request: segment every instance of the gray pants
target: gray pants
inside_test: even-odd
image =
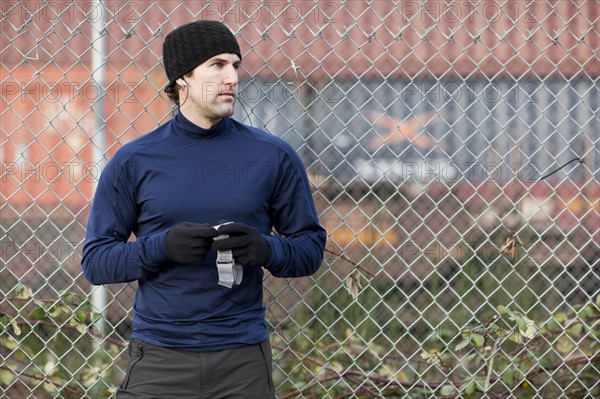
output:
[[[124,380],[117,391],[117,399],[275,399],[272,377],[272,358],[270,344],[268,340],[260,344],[246,346],[234,349],[211,352],[195,352],[176,350],[155,346],[139,340],[133,340],[129,343],[128,352],[129,362]]]

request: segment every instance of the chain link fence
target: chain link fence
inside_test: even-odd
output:
[[[279,398],[337,398],[600,398],[600,129],[599,46],[600,4],[596,1],[110,1],[1,1],[1,194],[0,385],[3,398],[109,398],[123,377],[135,283],[94,288],[81,276],[80,259],[86,221],[96,182],[106,160],[123,144],[167,121],[173,112],[163,91],[166,81],[161,62],[163,37],[174,27],[194,19],[218,19],[228,24],[238,37],[244,56],[235,118],[281,136],[298,150],[307,167],[320,217],[329,234],[324,265],[313,277],[289,280],[265,277],[265,299],[275,363],[274,376]],[[240,178],[250,178],[253,171],[239,168]]]

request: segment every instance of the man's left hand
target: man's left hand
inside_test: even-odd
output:
[[[215,241],[211,249],[219,251],[231,250],[233,257],[237,263],[244,265],[257,266],[264,266],[270,260],[271,254],[271,246],[262,234],[256,228],[240,223],[230,223],[219,226],[218,235],[226,234],[230,237]]]

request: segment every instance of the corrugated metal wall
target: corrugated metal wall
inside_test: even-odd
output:
[[[322,90],[310,113],[301,118],[290,87],[271,88],[270,93],[286,93],[272,101],[263,99],[250,107],[261,110],[261,115],[274,114],[268,125],[274,131],[284,131],[294,121],[286,136],[298,146],[306,146],[306,159],[318,159],[322,166],[315,166],[315,172],[347,181],[355,177],[369,181],[377,180],[384,176],[393,183],[407,179],[407,172],[428,172],[430,179],[436,178],[431,171],[451,182],[459,179],[508,181],[518,177],[530,184],[560,164],[582,155],[595,145],[592,139],[598,130],[599,87],[588,80],[529,80],[517,81],[502,78],[491,81],[484,79],[461,80],[451,79],[430,80],[426,79],[410,80],[395,79],[363,81],[334,81]],[[416,134],[422,130],[418,141],[410,140],[410,132],[404,131],[403,140],[390,141],[384,146],[373,146],[373,140],[400,126],[410,130],[411,121]],[[599,171],[600,159],[592,153],[587,160],[590,170]],[[585,180],[585,169],[573,171],[572,177],[577,180]],[[420,165],[421,170],[413,171],[410,165],[428,160],[431,166]],[[308,135],[312,138],[307,144],[302,138]],[[272,104],[286,104],[286,99],[290,104],[276,107]]]
[[[300,67],[303,77],[318,80],[326,78],[389,77],[459,76],[465,78],[531,75],[535,77],[550,76],[598,75],[600,68],[598,56],[598,27],[593,25],[600,12],[596,1],[456,1],[318,1],[283,2],[223,1],[181,3],[176,1],[136,2],[107,2],[105,6],[120,23],[109,25],[107,45],[108,62],[120,70],[143,50],[146,55],[135,64],[154,67],[161,56],[162,36],[188,19],[191,12],[198,19],[222,19],[238,34],[243,51],[248,55],[243,65],[251,76],[266,78],[283,75],[294,77],[294,67]],[[51,56],[68,66],[76,62],[87,63],[90,58],[91,22],[103,13],[88,1],[79,1],[72,7],[69,1],[42,2],[35,0],[23,0],[15,7],[13,2],[3,2],[3,12],[7,13],[6,35],[12,38],[11,48],[3,52],[3,63],[17,64],[24,61],[21,53],[36,59],[42,66]],[[25,28],[20,21],[29,21]]]

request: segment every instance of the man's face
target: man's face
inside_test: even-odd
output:
[[[241,61],[237,54],[225,53],[211,58],[195,68],[190,76],[184,77],[188,87],[182,88],[179,93],[182,113],[193,122],[202,127],[209,128],[224,118],[229,117],[233,114],[235,101],[237,96],[238,71]]]

